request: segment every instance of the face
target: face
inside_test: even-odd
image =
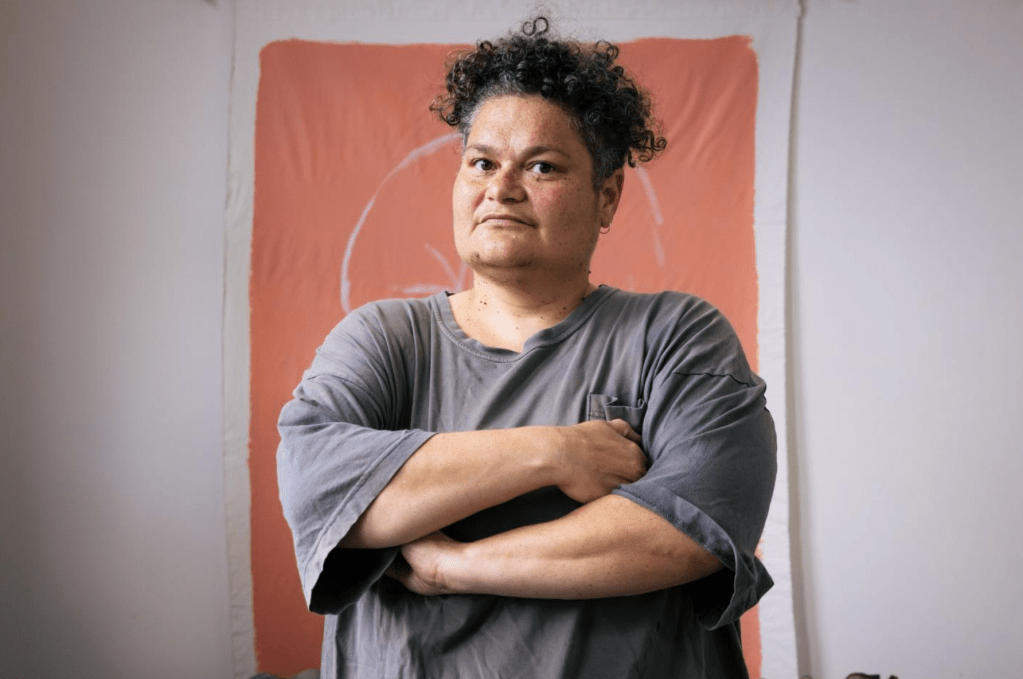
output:
[[[471,128],[453,188],[453,213],[455,244],[460,256],[476,274],[499,280],[525,280],[536,276],[554,280],[588,280],[589,264],[602,226],[610,224],[620,196],[622,171],[615,174],[599,189],[594,190],[592,157],[564,110],[539,97],[510,95],[491,98],[480,106]]]

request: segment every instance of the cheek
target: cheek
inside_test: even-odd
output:
[[[454,203],[459,203],[465,193],[465,183],[460,175],[456,175],[453,185],[452,192],[452,198]]]
[[[471,211],[474,206],[474,198],[475,192],[471,183],[467,182],[463,179],[456,177],[452,191],[452,200],[453,212],[456,218],[458,218],[467,211]]]
[[[545,192],[536,199],[537,207],[550,217],[553,222],[577,229],[584,229],[596,222],[597,218],[594,201],[591,194],[583,187],[558,187]]]
[[[575,190],[569,187],[555,186],[534,193],[531,197],[537,211],[549,216],[553,221],[558,222],[570,219],[574,211],[573,206],[577,205],[578,198]]]

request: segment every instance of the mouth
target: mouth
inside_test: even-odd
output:
[[[529,222],[517,216],[509,214],[503,214],[494,213],[484,215],[478,222],[478,224],[485,224],[493,226],[509,225],[524,226],[532,226]]]

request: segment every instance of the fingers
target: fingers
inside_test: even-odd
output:
[[[639,446],[642,442],[641,436],[624,420],[619,418],[608,421],[608,424],[618,433]]]
[[[438,560],[442,553],[447,553],[458,548],[460,543],[449,537],[440,530],[401,546],[400,552],[385,572],[386,575],[396,580],[411,591],[427,596],[440,594],[451,593],[446,587],[440,576]]]
[[[561,460],[559,487],[566,495],[581,503],[587,503],[606,495],[620,485],[637,481],[646,473],[648,460],[641,446],[640,436],[623,420],[618,419],[610,421],[589,421],[565,428]]]

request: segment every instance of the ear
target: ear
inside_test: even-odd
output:
[[[602,224],[609,226],[611,223],[620,202],[624,184],[624,168],[619,168],[609,177],[603,183],[598,192],[598,209]]]

